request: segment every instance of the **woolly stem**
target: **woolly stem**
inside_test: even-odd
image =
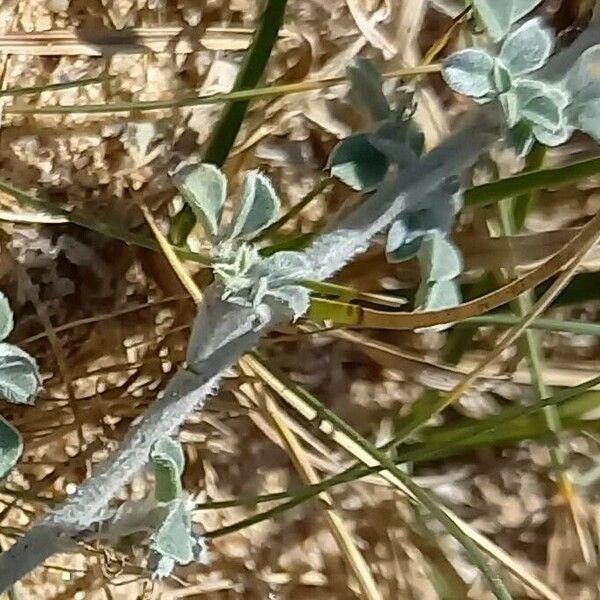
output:
[[[250,316],[248,308],[236,307],[219,299],[216,290],[208,290],[208,300],[202,307],[196,322],[202,329],[196,334],[205,341],[205,347],[210,349],[194,367],[194,371],[181,371],[171,380],[163,394],[149,408],[139,424],[131,430],[119,447],[98,469],[96,474],[80,485],[76,492],[52,511],[6,552],[0,554],[0,594],[61,547],[62,541],[82,539],[92,534],[90,527],[106,518],[109,503],[127,482],[146,464],[151,446],[158,439],[173,434],[193,411],[202,406],[216,387],[225,370],[256,344],[258,332],[249,330],[247,324]],[[417,161],[413,168],[401,173],[392,173],[378,190],[334,230],[325,234],[305,251],[313,272],[307,273],[307,278],[328,278],[359,254],[367,249],[373,236],[388,226],[406,206],[413,205],[448,177],[458,174],[471,165],[498,137],[496,112],[478,112],[471,124],[451,137],[437,148]],[[262,334],[276,323],[270,321],[259,329]]]

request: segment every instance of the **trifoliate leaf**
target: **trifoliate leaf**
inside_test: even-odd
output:
[[[377,186],[384,178],[388,168],[388,158],[372,145],[367,134],[360,133],[347,137],[336,145],[329,158],[329,166],[332,175],[340,180],[353,189],[360,191],[371,189]]]
[[[508,135],[508,141],[515,151],[518,156],[522,157],[527,155],[531,150],[535,141],[535,138],[532,131],[531,125],[525,121],[521,121],[509,130]]]
[[[493,93],[495,89],[493,79],[494,59],[486,50],[470,48],[452,54],[444,63],[442,70],[442,75],[447,84],[456,92],[476,98],[483,98]]]
[[[581,130],[584,131],[593,137],[598,141],[600,141],[600,98],[587,102],[579,113],[577,120]]]
[[[429,282],[448,281],[455,279],[461,274],[463,267],[463,261],[460,252],[454,244],[446,237],[437,232],[426,237],[421,246],[419,253],[419,263],[421,270],[421,280]]]
[[[194,558],[192,541],[191,536],[191,517],[186,507],[184,499],[180,498],[169,503],[167,515],[157,531],[151,538],[151,550],[162,556],[167,557],[173,560],[178,564],[189,564]]]
[[[216,166],[206,163],[201,163],[183,166],[172,175],[177,187],[202,226],[206,235],[214,240],[217,236],[227,192],[227,181],[225,176]]]
[[[4,478],[12,469],[17,462],[22,452],[23,446],[21,437],[19,433],[10,423],[0,416],[0,480]]]
[[[276,220],[280,209],[280,200],[269,179],[263,174],[258,171],[250,171],[245,175],[243,188],[238,209],[234,215],[227,235],[228,239],[249,239],[253,237]]]
[[[150,453],[150,462],[153,468],[155,479],[155,497],[157,501],[162,502],[171,501],[180,495],[181,491],[181,477],[185,464],[185,459],[181,444],[176,440],[169,438],[162,438],[153,444]]]
[[[28,353],[13,345],[0,342],[0,397],[14,403],[33,404],[34,399],[41,386],[41,380],[35,360]]]
[[[535,18],[529,20],[508,35],[503,44],[499,56],[500,60],[505,64],[512,75],[520,75],[538,70],[545,64],[553,51],[555,39],[553,33],[545,24],[541,18]]]
[[[363,58],[357,58],[348,68],[348,75],[351,82],[351,87],[349,97],[351,102],[358,108],[368,110],[374,122],[378,122],[387,118],[391,112],[388,103],[382,90],[383,84],[383,80],[381,74],[375,66],[370,60]]]
[[[14,322],[13,313],[8,300],[6,296],[0,291],[0,341],[6,339],[12,330],[14,326]]]

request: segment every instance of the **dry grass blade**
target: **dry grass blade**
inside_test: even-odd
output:
[[[294,410],[300,414],[355,458],[368,467],[381,467],[380,461],[364,448],[355,438],[361,438],[355,431],[354,436],[349,434],[350,428],[343,424],[323,407],[320,408],[310,404],[307,399],[292,389],[273,373],[258,359],[252,357],[251,365],[256,374]],[[440,509],[448,520],[485,552],[496,560],[518,579],[546,600],[562,600],[556,593],[520,563],[482,534],[478,532],[447,508],[440,505]],[[379,475],[407,496],[414,499],[414,495],[397,475],[389,470],[380,470]]]
[[[578,264],[593,246],[597,240],[600,229],[600,213],[597,213],[573,239],[544,263],[529,273],[500,288],[481,297],[452,308],[435,311],[427,311],[411,313],[403,312],[382,311],[323,299],[314,299],[311,305],[310,316],[320,320],[333,320],[340,324],[377,329],[405,330],[423,328],[462,321],[468,318],[480,315],[515,300],[520,295],[549,279],[561,271],[575,259]],[[584,253],[581,248],[587,248]]]
[[[152,52],[166,52],[178,54],[188,54],[199,49],[236,51],[244,50],[249,47],[253,31],[245,28],[223,28],[209,27],[199,34],[196,29],[185,29],[181,27],[142,27],[123,30],[90,31],[86,30],[52,30],[41,32],[11,32],[0,35],[0,53],[39,56],[99,56],[121,54],[138,54]]]
[[[354,574],[362,592],[363,597],[369,600],[381,600],[381,596],[368,566],[364,558],[357,548],[343,520],[334,510],[333,499],[329,493],[323,492],[318,496],[331,532],[339,547],[341,552],[349,567]],[[274,428],[278,433],[296,469],[306,484],[320,484],[320,478],[306,456],[303,448],[295,434],[288,427],[279,408],[269,392],[257,393],[258,403],[266,417],[271,421]],[[255,372],[252,367],[253,356],[248,356],[240,359],[239,364],[243,373],[248,376],[254,376]],[[253,384],[243,384],[248,387]]]
[[[203,295],[201,291],[195,283],[174,251],[172,247],[158,226],[149,208],[145,204],[140,204],[140,208],[157,241],[162,252],[184,287],[196,304],[197,305],[201,304],[203,299]]]

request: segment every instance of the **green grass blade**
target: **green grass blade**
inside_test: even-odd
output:
[[[101,76],[100,77],[88,78],[84,78],[72,81],[60,83],[36,86],[17,88],[11,88],[0,90],[0,97],[15,97],[24,95],[39,94],[45,92],[52,92],[96,84],[103,83],[114,77]]]
[[[465,207],[477,207],[490,205],[509,197],[522,195],[530,192],[550,187],[562,187],[587,177],[600,173],[600,156],[568,165],[562,167],[543,169],[529,173],[525,173],[470,188],[465,193]]]
[[[532,190],[513,199],[512,219],[516,229],[521,230],[524,226],[526,218],[537,202],[539,198],[539,190]],[[530,153],[527,155],[525,167],[523,173],[538,171],[542,168],[547,151],[547,147],[541,144],[536,143]]]
[[[278,35],[283,19],[287,0],[268,0],[261,19],[261,23],[255,34],[251,45],[245,56],[245,59],[234,85],[234,91],[246,90],[256,87],[260,82]],[[212,133],[204,157],[204,161],[221,167],[227,158],[235,142],[250,103],[250,99],[229,102],[224,109],[221,118]],[[174,218],[171,230],[171,240],[177,245],[184,245],[195,223],[195,219],[190,207],[186,205]]]

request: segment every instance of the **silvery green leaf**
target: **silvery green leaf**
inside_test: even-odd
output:
[[[367,134],[359,133],[348,137],[337,144],[330,155],[328,165],[333,176],[339,179],[353,189],[360,191],[375,188],[384,179],[388,166],[388,161],[384,155],[372,145]]]
[[[567,75],[567,89],[575,91],[584,90],[592,82],[597,81],[600,74],[600,45],[595,45],[585,50],[577,60]]]
[[[151,550],[162,556],[170,558],[178,564],[188,564],[194,559],[191,534],[191,518],[186,506],[184,499],[179,498],[169,503],[166,515],[163,522],[151,538]]]
[[[508,32],[512,23],[514,22],[514,6],[515,0],[473,0],[473,5],[481,18],[490,36],[496,41],[504,37]]]
[[[14,403],[33,404],[35,396],[41,387],[41,380],[35,360],[28,353],[13,345],[0,342],[0,397]]]
[[[17,462],[22,452],[23,446],[21,437],[19,433],[10,423],[0,416],[0,480],[4,478],[12,469]]]
[[[148,562],[148,570],[151,571],[155,578],[162,579],[169,577],[172,573],[176,565],[175,560],[168,556],[164,556],[157,552],[151,552]]]
[[[542,2],[542,0],[512,0],[513,9],[512,10],[512,17],[511,22],[514,23],[521,19],[523,17],[528,14]]]
[[[520,117],[519,114],[519,100],[515,90],[510,90],[500,96],[500,101],[505,114],[508,127],[514,127],[518,122]]]
[[[14,326],[14,322],[13,313],[8,300],[6,296],[0,291],[0,341],[4,340],[9,335],[12,330]]]
[[[308,289],[299,285],[284,285],[269,291],[269,295],[284,303],[292,312],[294,320],[302,316],[308,311],[310,304],[310,293]]]
[[[421,246],[419,253],[419,262],[422,280],[428,282],[449,281],[455,279],[462,273],[463,267],[463,261],[460,252],[452,242],[444,236],[438,233],[426,237]]]
[[[393,223],[388,232],[386,246],[386,254],[391,254],[405,244],[409,232],[405,221],[400,219],[399,219]]]
[[[532,125],[532,133],[538,141],[545,145],[553,147],[558,146],[566,142],[571,136],[573,132],[572,126],[568,125],[565,120],[562,120],[558,127],[554,129],[548,129],[541,125]]]
[[[564,96],[560,91],[554,90],[549,86],[539,81],[529,80],[522,80],[516,83],[515,88],[519,103],[519,113],[521,117],[526,119],[534,124],[543,126],[548,129],[555,129],[559,127],[562,120],[562,104],[564,104]]]
[[[527,103],[520,105],[520,115],[535,125],[539,125],[550,130],[558,129],[562,119],[561,109],[557,106],[553,99],[549,97],[540,96],[530,99]]]
[[[415,306],[420,310],[439,310],[456,306],[460,304],[462,300],[459,285],[455,279],[450,281],[442,281],[431,283],[424,282],[419,288],[415,297]]]
[[[388,103],[382,90],[383,84],[383,80],[380,73],[373,63],[369,60],[364,58],[357,58],[348,68],[348,73],[351,83],[351,88],[349,96],[352,103],[358,108],[367,109],[369,112],[373,121],[378,122],[388,117],[391,112]]]
[[[545,64],[553,51],[555,38],[553,33],[545,24],[542,18],[535,18],[529,20],[508,35],[504,41],[499,56],[500,60],[505,64],[512,75],[520,75],[538,70]]]
[[[418,125],[412,117],[411,113],[395,110],[389,118],[378,124],[377,128],[369,138],[372,144],[375,138],[381,140],[394,141],[401,145],[416,157],[423,155],[425,144],[425,137]]]
[[[299,280],[308,278],[311,271],[311,266],[303,253],[292,251],[280,251],[271,256],[264,261],[264,267],[266,271],[269,283],[269,287],[272,287]]]
[[[496,60],[494,64],[493,75],[494,82],[495,88],[497,92],[502,93],[507,92],[512,86],[512,77],[510,72],[500,60]]]
[[[238,208],[232,219],[227,238],[249,239],[253,237],[276,220],[280,209],[280,201],[268,177],[258,171],[251,171],[245,174],[243,190]]]
[[[493,79],[494,59],[486,50],[470,48],[452,54],[444,63],[442,70],[442,75],[447,84],[456,92],[476,98],[482,98],[492,94],[495,90]]]
[[[579,128],[593,137],[598,141],[600,141],[600,98],[587,102],[579,113],[578,116],[578,120]]]
[[[180,495],[181,491],[181,477],[185,464],[185,459],[181,444],[177,441],[171,438],[162,438],[153,444],[150,453],[150,461],[153,467],[155,479],[155,496],[157,501],[166,502],[174,499]]]
[[[174,182],[203,228],[206,235],[213,240],[217,237],[218,231],[222,216],[223,206],[225,202],[227,193],[227,181],[225,176],[215,165],[205,163],[187,165],[176,171],[173,175]]]
[[[185,465],[185,458],[181,444],[177,440],[170,438],[162,438],[154,443],[150,452],[150,460],[154,463],[164,465],[168,465],[172,467],[178,476],[182,475]]]
[[[511,25],[533,10],[543,0],[473,0],[473,4],[482,19],[487,30],[491,37],[496,41],[501,39],[509,32]]]
[[[509,130],[508,135],[508,141],[515,151],[518,156],[522,157],[527,155],[531,150],[535,141],[535,138],[532,131],[531,125],[525,121],[521,121]]]
[[[571,105],[575,106],[587,103],[587,102],[596,100],[600,98],[600,79],[596,79],[594,80],[590,80],[587,85],[584,86],[576,92],[573,96],[573,100]]]

